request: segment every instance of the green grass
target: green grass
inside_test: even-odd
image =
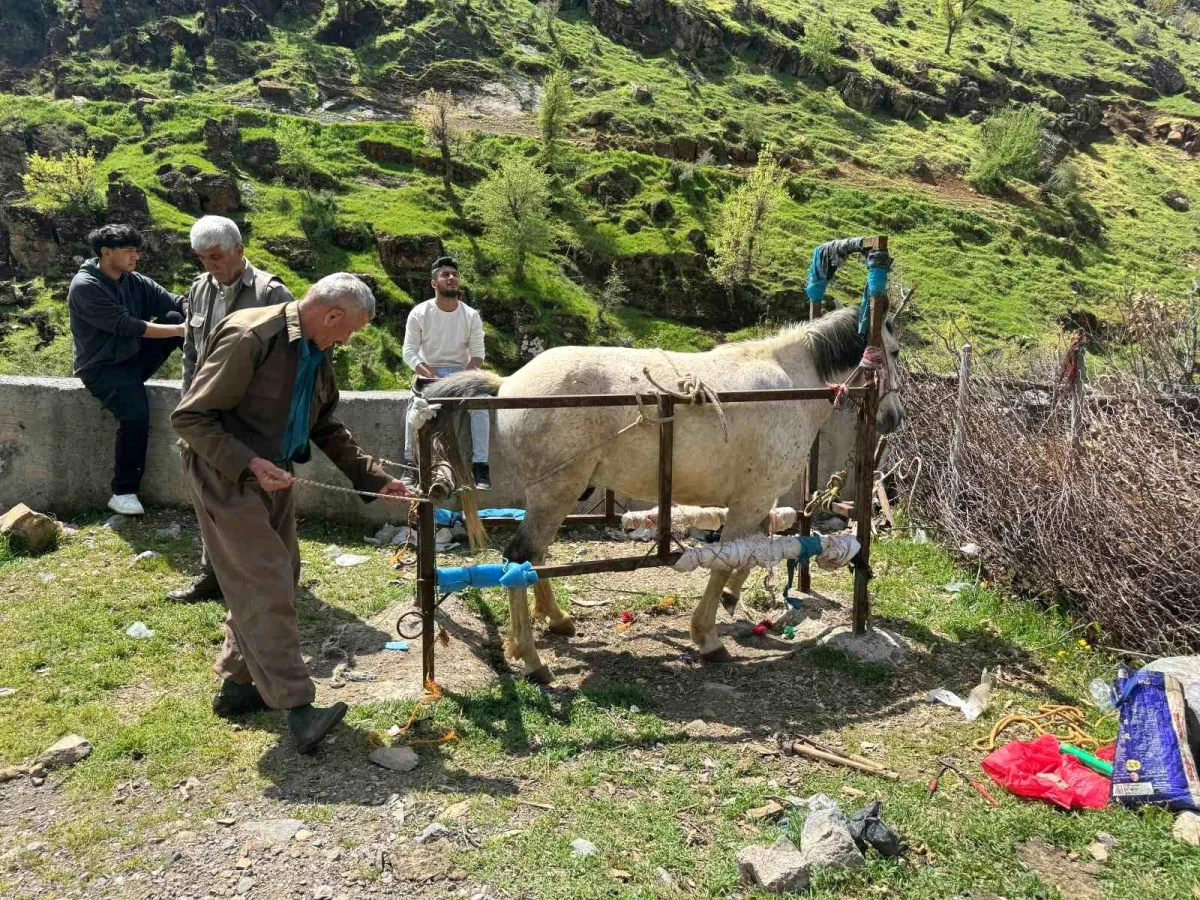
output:
[[[1031,900],[1052,895],[1014,860],[1017,846],[1035,835],[1081,854],[1099,830],[1116,836],[1119,845],[1099,876],[1104,898],[1185,897],[1200,874],[1200,855],[1171,838],[1171,815],[1158,810],[1070,813],[1002,795],[995,811],[951,776],[930,801],[924,786],[939,753],[969,764],[980,756],[968,746],[1007,711],[1030,710],[1051,696],[1081,702],[1090,677],[1112,675],[1113,659],[1083,648],[1059,615],[995,591],[972,570],[960,571],[938,547],[887,535],[875,544],[874,614],[878,625],[902,632],[918,656],[900,668],[857,661],[837,651],[809,649],[803,658],[817,679],[816,697],[841,708],[851,696],[879,711],[868,717],[814,711],[807,725],[762,721],[766,728],[800,729],[864,754],[879,746],[903,779],[895,783],[815,764],[799,767],[754,751],[755,737],[688,737],[677,718],[664,717],[644,685],[616,681],[549,693],[506,677],[466,694],[447,696],[419,713],[418,736],[456,731],[459,741],[420,752],[467,778],[519,777],[532,808],[507,796],[422,780],[410,798],[438,810],[464,799],[481,848],[453,850],[453,862],[482,883],[519,885],[538,898],[653,896],[662,891],[660,868],[688,893],[719,897],[740,890],[734,857],[740,846],[798,832],[802,817],[756,822],[745,814],[775,796],[824,792],[852,811],[871,797],[883,798],[885,817],[910,843],[932,850],[930,867],[872,859],[861,873],[816,873],[811,896],[833,900],[887,891],[908,898],[952,898],[968,888]],[[0,763],[18,763],[70,731],[90,737],[96,752],[65,774],[62,789],[72,811],[38,837],[99,872],[133,871],[150,836],[177,828],[177,800],[115,814],[107,799],[118,785],[134,779],[163,794],[187,775],[214,787],[189,812],[215,816],[231,798],[250,803],[280,775],[262,764],[276,753],[273,714],[258,715],[237,730],[208,711],[212,660],[220,643],[222,612],[215,602],[182,607],[165,601],[163,592],[183,581],[196,563],[192,532],[172,540],[155,532],[178,515],[160,513],[115,532],[98,527],[102,515],[84,515],[56,551],[32,558],[0,549],[0,684],[18,689],[0,702]],[[347,621],[375,614],[402,596],[381,556],[361,568],[337,569],[323,549],[331,543],[358,551],[360,529],[302,525],[303,581],[322,602],[300,601],[302,629],[332,635]],[[932,706],[927,728],[913,727],[913,676],[964,691],[963,673],[990,661],[1019,676],[996,684],[991,710],[973,724]],[[347,721],[357,735],[408,720],[413,704],[393,701],[354,707]],[[49,852],[24,860],[38,877],[67,892],[82,867],[56,864]],[[467,603],[502,624],[508,610],[500,591],[471,592]],[[332,808],[295,801],[288,813],[308,822],[330,821]],[[354,742],[328,751],[326,765],[352,765],[367,750]],[[578,836],[597,844],[598,857],[573,859],[568,844]],[[134,641],[123,632],[136,619],[157,631],[150,640]],[[620,599],[621,608],[643,609],[662,598],[649,593]],[[816,573],[816,588],[825,594],[844,587],[842,577]],[[587,581],[560,583],[560,600],[589,594]],[[141,549],[157,549],[163,557],[131,569],[128,562]],[[952,579],[975,585],[955,596],[941,590]],[[420,819],[403,827],[404,837],[425,827]],[[693,669],[683,679],[714,677]]]

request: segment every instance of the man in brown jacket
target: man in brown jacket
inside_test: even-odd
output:
[[[242,236],[236,223],[225,217],[210,215],[197,219],[190,230],[190,243],[205,271],[194,280],[185,300],[185,330],[181,397],[187,394],[198,366],[203,363],[207,340],[226,316],[239,310],[291,302],[294,298],[278,277],[254,266],[245,257]],[[179,602],[196,602],[221,597],[221,589],[202,542],[201,549],[201,576],[190,585],[172,590],[167,595],[168,599]]]
[[[300,562],[295,523],[292,464],[310,459],[309,440],[316,444],[352,482],[354,489],[399,498],[409,495],[406,487],[361,450],[342,422],[333,417],[339,394],[327,352],[367,324],[374,312],[374,297],[362,281],[344,272],[322,278],[301,301],[232,313],[214,331],[190,390],[171,417],[172,426],[187,444],[181,456],[207,552],[224,592],[228,610],[225,644],[214,666],[223,683],[213,702],[214,713],[227,717],[268,708],[288,708],[288,725],[300,753],[310,752],[341,720],[348,708],[343,702],[326,709],[314,707],[315,687],[302,658],[294,597]]]

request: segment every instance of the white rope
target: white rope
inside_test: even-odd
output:
[[[720,529],[724,526],[727,513],[727,508],[681,505],[672,505],[671,522],[672,531],[681,533],[690,528],[715,531]],[[622,515],[622,527],[625,531],[658,527],[658,508],[654,507],[648,510],[627,512]],[[770,532],[774,534],[787,530],[795,525],[798,515],[795,509],[788,507],[771,509],[770,516]]]
[[[426,399],[413,395],[407,415],[407,424],[414,431],[419,431],[423,426],[434,418],[442,407],[436,404],[430,404]]]
[[[801,554],[801,542],[799,537],[769,537],[762,534],[724,543],[692,548],[685,551],[673,568],[680,572],[690,572],[700,567],[725,571],[732,571],[748,567],[772,568],[784,559],[797,559]],[[860,550],[859,542],[851,535],[821,535],[822,551],[815,559],[822,568],[833,570],[844,567]]]

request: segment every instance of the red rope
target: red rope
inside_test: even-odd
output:
[[[1067,350],[1061,374],[1068,387],[1073,387],[1077,382],[1079,375],[1079,355],[1086,341],[1086,335],[1081,329],[1073,339]]]

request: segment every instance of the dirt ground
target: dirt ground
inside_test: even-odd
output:
[[[474,883],[455,863],[456,854],[524,830],[546,809],[537,798],[536,778],[523,779],[501,765],[470,772],[454,766],[452,757],[421,748],[421,765],[407,774],[385,770],[368,762],[364,734],[345,726],[313,757],[295,757],[286,736],[267,750],[258,767],[266,786],[227,784],[218,770],[164,792],[140,781],[117,785],[105,820],[112,849],[103,873],[71,872],[76,886],[61,897],[144,897],[195,900],[223,897],[349,898],[382,896],[483,898],[521,895],[520,888]],[[687,621],[708,575],[653,569],[576,579],[559,587],[560,604],[569,595],[578,632],[572,639],[536,630],[537,647],[557,678],[544,692],[555,705],[617,685],[634,685],[649,698],[656,716],[679,726],[691,738],[718,743],[750,765],[766,757],[783,793],[815,763],[781,755],[771,735],[778,731],[838,737],[836,731],[865,725],[886,734],[922,735],[938,729],[948,713],[922,701],[952,665],[962,682],[979,674],[974,654],[910,623],[875,623],[900,629],[895,674],[876,685],[848,691],[846,679],[814,665],[805,652],[848,622],[849,575],[839,578],[846,593],[807,597],[796,619],[796,641],[751,633],[762,612],[742,604],[733,619],[719,610],[719,632],[734,659],[708,667],[694,660]],[[306,632],[303,647],[319,686],[318,703],[338,699],[357,704],[420,696],[420,639],[409,639],[409,651],[384,650],[384,642],[397,639],[396,620],[413,607],[407,600],[370,619],[342,623],[334,633]],[[74,867],[74,855],[59,847],[49,860],[38,834],[73,815],[72,804],[54,773],[43,788],[22,779],[0,785],[0,871],[16,872],[14,897],[46,897],[44,872]],[[457,694],[484,687],[509,670],[502,654],[503,627],[452,596],[441,606],[437,618],[449,641],[437,643],[437,679],[444,691]],[[566,534],[552,548],[549,562],[644,554],[649,544],[595,538],[592,533]],[[454,822],[446,794],[517,800],[501,823],[481,831]],[[116,837],[131,821],[152,821],[145,843],[125,848]],[[437,820],[449,829],[449,836],[426,843],[409,839],[415,823],[422,828]],[[333,686],[335,670],[350,657],[363,680]],[[765,602],[769,594],[752,578],[743,597],[746,602]],[[866,751],[893,765],[882,737]],[[675,597],[673,604],[651,612],[647,598]],[[660,750],[631,750],[631,759],[650,758],[661,757]],[[627,628],[619,628],[620,613],[628,608],[636,614]],[[263,822],[288,838],[262,836]],[[464,558],[451,553],[438,562],[455,565]],[[416,574],[404,569],[397,577],[410,581]],[[283,822],[303,819],[302,831]],[[938,674],[928,663],[938,656]]]

